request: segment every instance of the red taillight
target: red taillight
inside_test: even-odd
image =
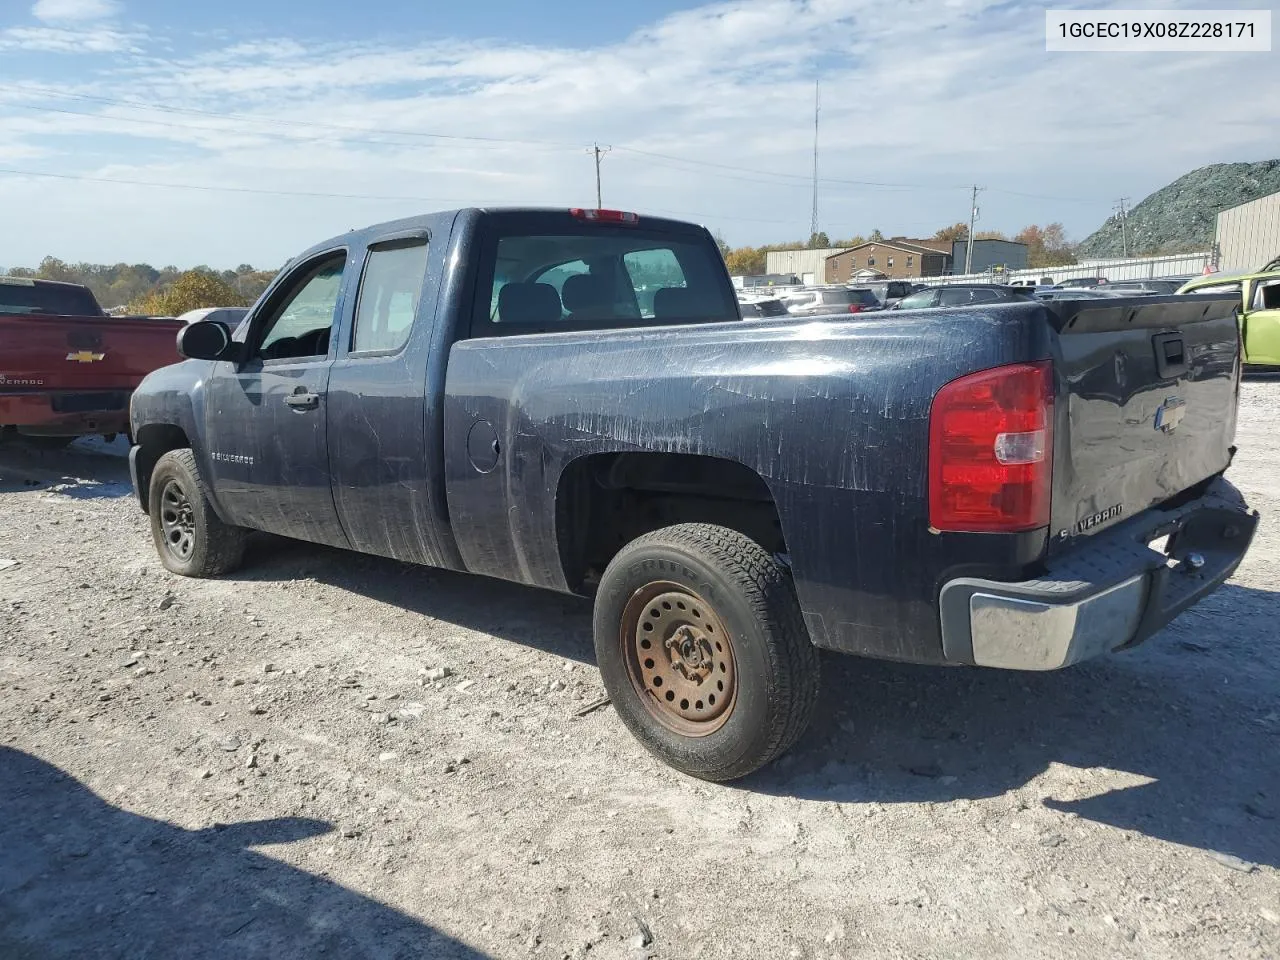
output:
[[[1053,377],[1051,360],[1002,366],[962,377],[943,386],[934,398],[930,415],[929,454],[929,503],[930,527],[938,531],[1007,532],[1035,529],[1049,524],[1053,436]]]
[[[576,218],[588,221],[631,224],[637,224],[639,219],[637,213],[615,210],[601,209],[571,208],[569,213]]]

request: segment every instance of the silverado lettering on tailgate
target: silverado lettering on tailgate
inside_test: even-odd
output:
[[[1102,523],[1119,516],[1123,510],[1122,505],[1117,504],[1090,516],[1084,518],[1078,521],[1076,527],[1078,532],[1084,532]]]

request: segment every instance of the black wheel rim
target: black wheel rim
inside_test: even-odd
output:
[[[169,554],[178,560],[185,561],[190,559],[194,549],[196,532],[195,528],[194,513],[190,500],[177,479],[170,479],[165,485],[161,493],[160,512],[161,528],[165,547]]]

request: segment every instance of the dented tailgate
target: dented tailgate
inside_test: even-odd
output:
[[[1051,519],[1055,545],[1094,533],[1175,496],[1228,467],[1235,430],[1239,369],[1237,301],[1212,297],[1164,296],[1063,302],[1053,305],[1060,349]]]

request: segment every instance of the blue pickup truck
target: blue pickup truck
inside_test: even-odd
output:
[[[647,748],[681,771],[714,781],[742,777],[795,743],[814,715],[821,649],[921,663],[1045,671],[1138,643],[1230,576],[1249,547],[1258,519],[1223,475],[1231,463],[1241,365],[1234,300],[1209,297],[1150,297],[744,321],[713,236],[698,226],[607,210],[466,209],[382,224],[324,241],[290,262],[235,330],[213,319],[189,325],[178,336],[183,362],[150,374],[133,395],[131,474],[163,565],[178,575],[212,577],[236,568],[251,530],[594,597],[597,664],[619,715]]]

